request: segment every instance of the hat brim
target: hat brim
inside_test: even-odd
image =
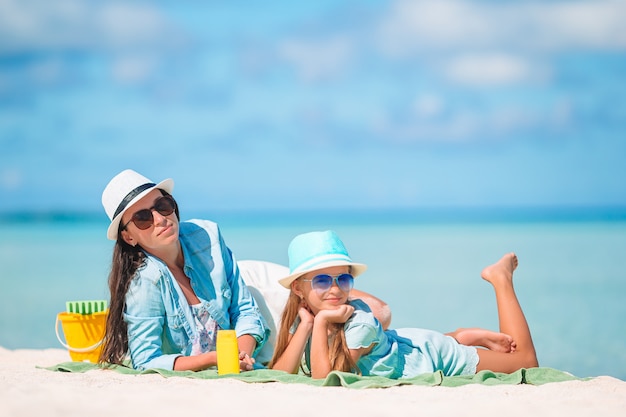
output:
[[[174,186],[174,180],[169,178],[162,181],[154,186],[149,188],[145,190],[140,193],[128,203],[126,207],[116,216],[112,220],[107,230],[107,235],[108,239],[113,240],[117,240],[118,234],[119,224],[125,212],[135,204],[142,198],[153,190],[156,189],[160,189],[165,191],[170,194],[172,194]]]
[[[331,267],[342,266],[351,266],[351,274],[356,277],[366,271],[367,265],[359,263],[350,262],[346,261],[336,260],[334,261],[330,261],[326,263],[317,264],[314,268],[296,272],[286,277],[279,279],[278,281],[284,288],[290,289],[292,282],[304,275],[311,272]]]

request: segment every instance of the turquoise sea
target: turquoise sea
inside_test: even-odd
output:
[[[625,210],[567,211],[517,212],[414,212],[342,213],[331,216],[317,213],[241,213],[183,216],[209,218],[219,223],[226,241],[238,259],[259,259],[285,264],[287,244],[295,234],[313,230],[334,229],[340,234],[354,259],[369,264],[369,270],[357,279],[356,286],[387,301],[393,312],[392,327],[423,327],[445,332],[460,327],[484,327],[497,330],[496,309],[492,287],[480,278],[481,269],[509,251],[517,252],[520,264],[515,276],[516,289],[531,329],[541,365],[567,371],[581,377],[607,375],[626,380],[626,216]],[[84,215],[53,214],[49,215],[8,215],[0,218],[0,346],[7,348],[61,348],[54,331],[56,314],[65,309],[65,300],[108,299],[107,280],[112,244],[104,237],[107,224],[104,214]]]

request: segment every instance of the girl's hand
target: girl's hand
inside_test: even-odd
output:
[[[302,300],[298,312],[299,317],[301,321],[301,324],[307,325],[308,324],[313,324],[314,320],[314,316],[309,309],[308,306],[304,300]]]
[[[243,371],[249,371],[254,369],[255,359],[249,356],[247,352],[241,351],[240,353],[239,351],[240,370]]]
[[[320,317],[329,323],[344,323],[351,317],[354,312],[354,307],[348,304],[343,304],[336,309],[328,310],[321,310],[316,317]]]

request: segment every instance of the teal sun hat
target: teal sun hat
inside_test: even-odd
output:
[[[355,277],[362,273],[367,269],[367,265],[353,262],[348,253],[343,243],[334,231],[317,231],[298,235],[291,242],[288,249],[290,275],[279,280],[279,283],[286,288],[290,288],[291,283],[303,275],[309,272],[329,267],[340,266],[351,266],[351,274]]]

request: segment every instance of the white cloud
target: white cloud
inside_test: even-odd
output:
[[[160,42],[164,41],[169,44],[164,36],[173,29],[170,24],[163,15],[153,8],[145,5],[134,5],[127,3],[104,2],[102,7],[97,14],[96,23],[102,35],[108,44],[118,46],[124,46],[129,42],[151,44],[156,41]]]
[[[488,114],[483,127],[486,131],[489,129],[494,133],[506,136],[506,135],[523,130],[531,129],[540,126],[547,126],[541,115],[526,108],[511,105],[501,108],[494,109],[492,113]]]
[[[550,54],[560,51],[575,50],[626,50],[626,1],[611,0],[484,2],[473,0],[439,0],[435,2],[422,0],[399,0],[392,4],[387,14],[381,15],[378,22],[363,21],[359,30],[344,33],[332,38],[311,41],[289,40],[280,45],[280,55],[294,66],[301,78],[309,81],[335,77],[343,73],[353,65],[352,60],[361,59],[370,51],[379,51],[385,60],[391,57],[415,59],[422,67],[442,72],[454,82],[476,86],[513,84],[525,82],[543,82],[550,74]],[[374,27],[375,37],[362,36],[366,25]]]
[[[488,86],[492,86],[515,83],[529,79],[533,76],[533,69],[524,59],[515,56],[502,54],[492,54],[488,55],[464,55],[456,57],[449,61],[446,67],[446,73],[449,78],[457,83],[475,85]]]
[[[626,49],[626,2],[610,0],[589,0],[562,2],[529,1],[511,2],[484,2],[461,0],[440,0],[433,2],[422,0],[399,0],[392,8],[388,16],[383,19],[379,27],[383,48],[393,55],[411,55],[417,50],[499,49],[508,48],[538,51],[578,48],[607,49]]]
[[[113,75],[116,80],[127,83],[135,83],[149,78],[155,67],[155,59],[146,56],[130,55],[125,55],[117,58],[114,62],[112,68]]]
[[[413,104],[413,110],[416,117],[421,118],[430,118],[438,116],[442,111],[444,107],[444,103],[442,98],[438,95],[434,94],[423,94],[418,96],[415,100]]]
[[[407,1],[401,0],[394,3],[388,16],[382,18],[378,28],[383,48],[393,55],[400,55],[411,54],[417,49],[424,49],[450,47],[457,47],[470,41],[475,44],[482,44],[493,35],[489,23],[489,17],[477,11],[471,3],[458,1],[440,0],[435,2],[419,1]],[[471,33],[471,40],[467,37]]]
[[[96,47],[109,49],[132,48],[139,46],[157,46],[161,48],[174,46],[181,41],[182,36],[177,28],[148,3],[134,3],[115,1],[62,0],[0,0],[0,52],[27,51],[35,51],[51,49],[65,49],[72,50]]]
[[[451,109],[441,97],[433,94],[418,96],[413,104],[413,110],[408,117],[402,117],[381,108],[370,119],[370,129],[377,137],[384,138],[384,142],[404,144],[432,142],[447,143],[461,143],[479,140],[507,140],[520,134],[542,130],[562,131],[572,127],[571,103],[565,99],[560,100],[554,104],[533,108],[517,103],[503,103],[498,106],[485,109],[463,108]]]
[[[294,65],[300,77],[305,80],[310,81],[332,78],[343,72],[349,65],[353,57],[353,42],[347,37],[337,37],[332,39],[316,41],[308,41],[292,40],[286,41],[279,46],[279,53],[282,58]]]
[[[407,120],[398,120],[392,115],[382,110],[371,119],[370,128],[378,137],[383,138],[385,142],[402,144],[406,143],[429,142],[464,142],[470,140],[477,133],[484,129],[484,120],[479,114],[469,111],[458,111],[448,117],[445,121],[415,118]]]
[[[577,1],[552,4],[546,7],[540,3],[534,5],[528,12],[529,19],[537,23],[538,31],[533,37],[538,46],[542,46],[550,49],[573,48],[606,49],[626,49],[626,2],[611,0],[596,0],[594,1]]]

